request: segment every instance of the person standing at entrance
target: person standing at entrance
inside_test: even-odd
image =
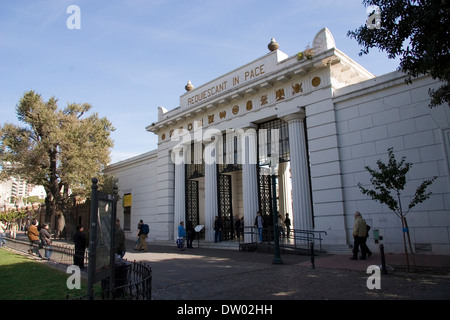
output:
[[[263,218],[260,211],[258,211],[256,216],[254,225],[257,229],[258,230],[259,242],[262,243],[263,239],[263,229],[264,225]]]
[[[240,240],[241,232],[241,218],[237,215],[236,214],[235,224],[234,222],[236,234],[237,240]]]
[[[361,249],[361,260],[366,260],[366,255],[367,253],[366,248],[367,230],[367,226],[365,221],[362,217],[360,212],[357,210],[354,214],[355,221],[354,219],[353,233],[354,242],[353,255],[351,258],[353,260],[357,260],[358,250]]]
[[[215,241],[216,243],[220,241],[221,239],[222,226],[222,222],[220,218],[217,216],[216,215],[214,225],[215,237]]]
[[[181,221],[179,226],[178,229],[178,233],[177,246],[180,250],[184,250],[183,245],[184,241],[184,237],[186,237],[186,231],[184,227],[184,223],[185,222]]]
[[[187,237],[187,248],[193,248],[192,244],[196,233],[194,228],[193,225],[192,221],[188,220],[190,221],[187,221],[186,229]]]
[[[291,221],[289,217],[289,215],[287,212],[285,216],[284,224],[286,228],[287,239],[288,238],[290,238],[291,225]]]

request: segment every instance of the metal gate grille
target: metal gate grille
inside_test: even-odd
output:
[[[280,119],[276,119],[258,125],[258,130],[262,129],[266,130],[266,154],[269,155],[272,153],[272,149],[271,140],[272,130],[278,130],[279,138],[277,151],[279,154],[279,162],[286,162],[290,161],[289,135],[288,126],[287,122]],[[262,145],[262,141],[258,141],[258,146]]]
[[[271,183],[271,176],[266,174],[261,174],[261,172],[259,173],[259,202],[261,214],[264,218],[267,215],[272,215],[272,206]],[[264,169],[260,167],[260,171],[262,170]]]
[[[219,196],[218,194],[219,210],[219,217],[222,221],[222,240],[230,240],[234,239],[233,219],[232,208],[232,198],[231,179],[231,175],[227,175],[220,174],[218,177],[218,188]]]
[[[186,214],[185,221],[191,221],[194,227],[199,224],[199,204],[198,185],[198,181],[194,180],[188,180],[187,178],[186,183],[186,211],[185,209]]]

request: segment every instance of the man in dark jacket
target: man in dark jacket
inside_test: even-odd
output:
[[[118,219],[116,219],[116,223],[115,228],[116,226],[115,243],[115,251],[122,259],[125,254],[126,252],[125,241],[125,237],[123,229],[120,226],[120,220]]]
[[[40,233],[40,240],[42,245],[45,249],[45,259],[50,260],[50,258],[52,254],[52,248],[51,243],[52,245],[51,236],[49,232],[48,233],[49,225],[46,223],[44,223],[41,228]]]
[[[221,234],[223,226],[222,223],[221,219],[217,216],[216,215],[214,224],[215,238],[215,242],[217,242],[221,241]]]
[[[84,268],[84,258],[86,246],[86,237],[83,226],[79,225],[81,226],[77,226],[77,231],[74,236],[73,240],[75,244],[74,263],[74,265],[77,265],[82,271]]]

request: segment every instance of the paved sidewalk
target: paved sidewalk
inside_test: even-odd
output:
[[[152,267],[153,275],[152,296],[154,300],[309,300],[366,300],[381,299],[385,300],[426,299],[450,300],[450,256],[424,255],[414,255],[418,272],[407,272],[404,267],[407,263],[403,254],[386,254],[386,264],[394,270],[380,276],[381,289],[369,289],[367,285],[370,274],[366,273],[368,265],[381,265],[380,255],[375,253],[367,260],[350,261],[350,255],[323,255],[314,257],[315,268],[312,268],[311,257],[303,255],[286,254],[280,255],[284,263],[279,265],[273,264],[273,254],[249,252],[241,252],[237,250],[206,248],[201,247],[179,251],[174,244],[148,243],[149,252],[138,252],[133,250],[134,243],[129,240],[125,257],[129,260],[145,261]]]
[[[282,264],[273,264],[274,255],[269,253],[244,252],[238,251],[238,243],[226,242],[216,244],[200,242],[194,242],[194,248],[180,251],[172,241],[154,243],[148,241],[148,252],[134,251],[134,241],[127,240],[127,250],[125,259],[146,262],[152,269],[152,300],[171,300],[180,302],[198,300],[234,301],[241,300],[247,302],[277,300],[442,300],[450,300],[450,256],[415,254],[417,272],[406,272],[406,260],[404,254],[385,254],[386,266],[394,268],[388,270],[388,274],[381,274],[379,278],[380,288],[368,289],[371,275],[367,273],[367,267],[381,264],[380,254],[376,252],[366,260],[350,260],[350,254],[326,254],[315,256],[313,269],[310,256],[294,254],[281,254]],[[58,241],[62,244],[73,245],[70,241]]]

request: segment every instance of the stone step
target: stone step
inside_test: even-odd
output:
[[[335,245],[327,244],[323,244],[323,251],[330,254],[352,254],[352,249],[350,246],[350,245],[343,244]]]

